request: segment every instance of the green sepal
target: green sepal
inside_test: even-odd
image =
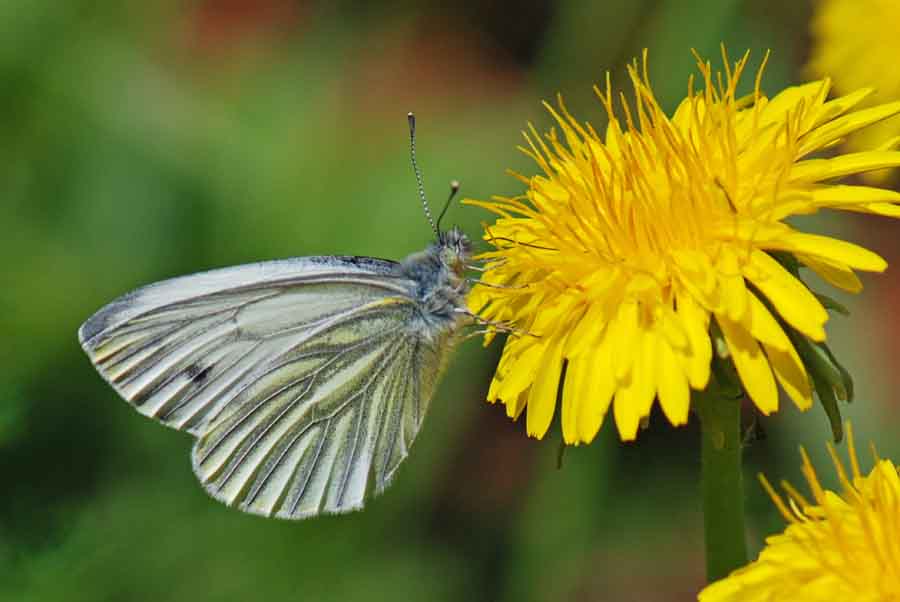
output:
[[[837,359],[825,342],[814,342],[788,325],[774,310],[764,296],[762,299],[788,335],[810,376],[815,391],[829,421],[835,443],[841,442],[843,435],[843,424],[838,401],[852,402],[854,394],[854,384],[850,374]],[[769,251],[770,255],[795,277],[809,288],[799,275],[799,269],[803,265],[792,253],[781,251]],[[828,296],[810,290],[813,294],[826,309],[847,316],[850,312],[845,306]]]
[[[831,310],[846,317],[850,315],[850,312],[848,308],[834,299],[826,295],[814,292],[812,294],[816,297],[826,310]]]
[[[852,378],[838,361],[825,343],[813,342],[790,328],[788,333],[808,373],[812,379],[815,391],[829,420],[835,443],[839,443],[843,439],[842,418],[837,401],[844,401],[849,402],[852,398],[854,390]]]
[[[557,470],[562,470],[567,446],[564,439],[561,438],[557,452],[556,465]]]
[[[814,387],[818,398],[826,414],[829,421],[835,443],[840,443],[843,438],[843,423],[838,402],[833,390],[818,375],[813,375],[812,378]]]
[[[841,381],[843,386],[844,396],[842,400],[851,403],[854,399],[854,385],[852,377],[849,373],[838,360],[825,342],[815,343],[826,355],[831,364],[840,374]]]

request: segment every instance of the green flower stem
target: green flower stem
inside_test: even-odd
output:
[[[711,582],[722,578],[747,563],[741,457],[742,437],[740,421],[741,411],[741,399],[724,393],[712,383],[707,391],[694,393],[694,407],[700,419],[702,438],[702,487],[707,579]]]

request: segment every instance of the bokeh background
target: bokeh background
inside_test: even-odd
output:
[[[767,48],[774,50],[763,85],[770,93],[801,79],[809,48],[807,3],[769,0],[651,0],[479,2],[397,2],[258,0],[129,3],[74,0],[5,0],[0,5],[0,403],[0,600],[517,600],[690,600],[704,581],[696,424],[674,430],[656,413],[636,444],[620,444],[609,421],[592,446],[569,449],[558,469],[559,431],[538,442],[483,399],[500,347],[468,342],[458,352],[413,452],[390,490],[361,513],[292,523],[244,515],[212,501],[194,481],[189,462],[190,438],[138,416],[103,383],[77,345],[76,329],[98,307],[135,286],[175,275],[243,262],[305,254],[359,254],[399,258],[430,241],[408,160],[406,111],[417,111],[419,157],[433,204],[441,204],[452,178],[461,180],[465,197],[518,193],[520,185],[503,171],[534,169],[515,149],[528,120],[544,131],[551,123],[539,103],[561,91],[578,118],[604,122],[590,89],[610,69],[621,83],[625,62],[649,47],[654,85],[664,105],[673,108],[693,71],[692,47],[715,59],[722,40],[735,55],[751,48],[756,66]],[[897,330],[900,277],[894,266],[883,276],[865,277],[865,294],[846,301],[854,315],[831,320],[832,345],[858,378],[858,399],[847,409],[861,438],[898,458]],[[752,554],[783,523],[752,477],[758,471],[800,482],[797,444],[807,444],[833,484],[823,451],[830,430],[821,407],[802,415],[786,403],[782,413],[760,421],[767,435],[746,453]],[[895,262],[900,260],[895,224],[856,217],[820,216],[812,226],[866,244]],[[476,237],[485,212],[455,204],[448,217]]]

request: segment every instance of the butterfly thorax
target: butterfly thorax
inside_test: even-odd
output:
[[[466,321],[467,317],[460,311],[466,308],[465,298],[469,287],[465,275],[467,261],[471,253],[471,244],[467,236],[455,227],[445,232],[441,232],[437,240],[423,251],[408,256],[400,265],[405,276],[417,284],[415,295],[422,305],[424,318],[430,322],[451,328]]]

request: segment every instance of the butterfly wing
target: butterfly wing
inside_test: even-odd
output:
[[[421,313],[414,295],[415,283],[402,276],[393,262],[364,258],[312,257],[239,266],[164,281],[129,293],[98,311],[78,332],[83,347],[103,377],[141,413],[197,436],[192,455],[195,473],[212,496],[247,512],[299,519],[325,512],[343,512],[361,507],[367,498],[384,490],[419,430],[445,350],[439,339],[415,330]]]

